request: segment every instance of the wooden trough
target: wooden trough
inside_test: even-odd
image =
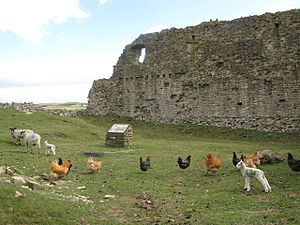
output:
[[[130,124],[113,124],[113,126],[107,131],[105,144],[109,146],[116,147],[123,147],[130,146],[132,142],[132,134],[133,136],[132,128]]]

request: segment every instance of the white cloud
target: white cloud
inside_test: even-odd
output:
[[[107,3],[109,0],[98,0],[99,5],[103,5]]]
[[[0,72],[1,76],[0,81],[10,81],[11,84],[34,85],[44,83],[83,83],[90,82],[94,79],[99,79],[103,77],[108,78],[112,75],[113,67],[112,62],[116,61],[116,56],[110,53],[94,54],[84,54],[78,55],[74,53],[73,55],[69,55],[52,58],[48,57],[43,58],[15,59],[12,60],[0,61]],[[100,70],[102,74],[99,74]]]
[[[0,32],[12,32],[16,34],[26,40],[32,42],[36,42],[40,41],[44,34],[45,26],[51,22],[58,23],[62,23],[66,21],[70,18],[84,19],[84,18],[88,17],[88,13],[82,9],[80,7],[78,0],[25,0],[0,0]]]
[[[87,99],[89,91],[92,86],[92,82],[85,84],[66,84],[40,85],[32,87],[18,87],[0,88],[1,102],[24,102],[45,103],[55,103],[60,102],[58,103],[69,102],[87,102]]]
[[[112,53],[104,52],[100,54],[87,54],[81,55],[77,54],[69,55],[53,58],[39,58],[17,59],[2,61],[0,61],[0,102],[9,102],[13,101],[18,102],[33,102],[37,103],[44,102],[86,101],[86,98],[94,80],[104,78],[108,78],[112,75],[114,63],[118,57]]]
[[[264,12],[269,12],[274,13],[279,11],[283,11],[298,8],[300,8],[300,0],[279,0],[275,2],[274,3],[267,6],[261,11]]]

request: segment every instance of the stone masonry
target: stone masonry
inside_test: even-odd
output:
[[[299,131],[300,119],[299,107],[300,101],[299,73],[300,69],[300,9],[236,19],[232,21],[212,21],[181,29],[172,28],[159,32],[140,35],[135,41],[125,47],[114,69],[113,74],[110,79],[95,80],[89,94],[89,101],[85,113],[91,115],[116,115],[132,117],[140,120],[167,123],[181,123],[237,127],[261,130]],[[143,61],[139,60],[141,53],[144,49],[146,53]]]

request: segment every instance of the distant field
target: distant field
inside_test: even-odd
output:
[[[73,166],[69,174],[58,185],[46,186],[44,190],[31,191],[15,185],[0,182],[0,224],[71,224],[109,224],[158,225],[236,224],[243,225],[258,224],[262,225],[281,224],[300,224],[300,175],[290,171],[286,161],[276,164],[259,166],[264,172],[273,190],[271,193],[264,193],[261,185],[256,181],[252,180],[252,190],[248,193],[243,191],[244,179],[231,163],[232,151],[236,151],[238,155],[251,153],[256,150],[271,149],[285,156],[289,152],[293,153],[295,158],[300,159],[300,133],[257,132],[252,130],[223,128],[219,127],[182,125],[167,125],[139,122],[120,117],[63,117],[41,113],[28,114],[14,110],[0,109],[0,165],[16,166],[23,174],[31,177],[45,173],[49,174],[50,162],[57,157],[72,158]],[[42,154],[27,154],[24,145],[16,147],[9,134],[9,127],[31,128],[41,135],[43,144],[45,140],[57,146],[57,156],[45,156],[43,147]],[[106,132],[115,123],[130,123],[133,128],[133,145],[128,148],[112,148],[104,145]],[[222,165],[216,176],[206,175],[202,158],[209,152],[222,155]],[[87,169],[87,157],[83,152],[94,152],[101,153],[101,157],[95,159],[103,161],[103,168],[95,174],[90,174]],[[139,157],[144,157],[151,155],[152,168],[145,173],[139,170]],[[178,156],[184,157],[188,155],[192,156],[191,166],[185,170],[181,170],[177,165]],[[13,196],[14,191],[20,191],[24,196],[18,199]],[[82,201],[82,196],[86,197],[89,201]],[[37,181],[46,185],[50,182]],[[104,198],[110,194],[115,197]]]
[[[84,110],[86,108],[87,104],[88,103],[60,103],[62,104],[56,103],[58,104],[54,103],[45,103],[41,104],[38,104],[41,106],[46,109],[53,110],[59,109],[72,110]]]

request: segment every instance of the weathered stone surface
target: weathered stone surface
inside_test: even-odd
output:
[[[105,144],[109,146],[118,147],[124,147],[129,146],[132,144],[133,134],[132,128],[130,124],[114,124],[108,131],[106,134],[106,137]]]
[[[105,115],[112,114],[132,117],[140,120],[167,123],[184,123],[237,127],[265,130],[298,131],[300,123],[299,107],[300,101],[299,87],[300,55],[300,9],[272,14],[268,13],[260,16],[254,16],[228,21],[217,21],[205,22],[199,25],[182,29],[170,29],[155,33],[141,35],[134,41],[126,46],[115,67],[111,79],[95,80],[89,94],[89,101],[85,113],[92,115]],[[143,62],[139,62],[139,58],[142,48],[146,48],[146,55]]]
[[[25,185],[26,183],[26,182],[23,176],[12,176],[11,178],[11,182],[12,184],[21,185]]]
[[[14,171],[9,167],[7,167],[6,170],[6,174],[11,176],[15,175]]]
[[[274,152],[271,150],[260,150],[262,151],[258,151],[258,155],[260,159],[261,163],[277,163],[283,161],[285,158],[283,156],[278,153]]]
[[[0,176],[5,176],[6,172],[6,168],[8,167],[5,166],[0,166]]]
[[[27,186],[33,190],[39,190],[43,189],[42,185],[34,181],[30,180],[29,179],[26,183],[26,187]]]
[[[1,184],[5,183],[5,179],[2,177],[0,177],[0,184]]]

